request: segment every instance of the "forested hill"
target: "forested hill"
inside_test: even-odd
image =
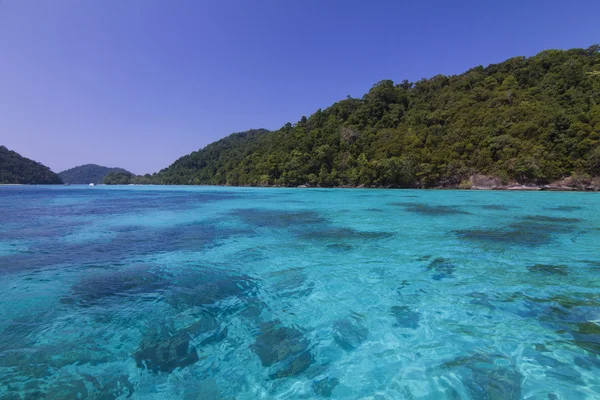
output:
[[[58,184],[62,183],[60,177],[53,172],[47,167],[42,164],[24,157],[17,153],[8,149],[4,146],[0,146],[0,184]]]
[[[380,81],[360,99],[350,97],[293,124],[289,123],[277,131],[251,131],[232,135],[180,159],[151,178],[155,183],[182,184],[316,186],[453,187],[469,185],[468,178],[476,173],[498,178],[504,182],[543,184],[573,175],[582,178],[600,175],[600,46],[596,45],[587,49],[547,50],[529,58],[517,57],[485,67],[479,66],[457,76],[437,76],[412,83],[407,81],[395,84],[389,80]]]
[[[178,159],[169,167],[159,172],[158,176],[154,176],[160,183],[171,184],[238,184],[227,180],[227,173],[237,169],[250,155],[263,150],[261,138],[270,131],[263,129],[253,129],[243,132],[235,133],[208,145],[204,148]]]
[[[132,174],[123,168],[112,168],[101,166],[94,164],[87,164],[85,165],[79,166],[63,171],[58,174],[65,183],[76,184],[102,183],[108,174],[114,172]]]

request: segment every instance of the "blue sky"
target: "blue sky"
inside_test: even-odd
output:
[[[489,65],[517,55],[531,56],[544,49],[584,47],[600,42],[600,1],[454,1],[254,0],[250,1],[154,0],[1,0],[0,11],[0,143],[57,171],[87,163],[124,167],[136,173],[151,173],[167,166],[177,158],[233,132],[262,127],[274,130],[348,96],[360,97],[380,79],[415,80],[439,74],[457,74],[477,65]]]

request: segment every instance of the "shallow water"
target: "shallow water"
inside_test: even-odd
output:
[[[190,187],[10,187],[0,187],[0,399],[36,398],[253,399],[257,398],[490,399],[591,399],[600,397],[600,197],[592,193],[278,189]]]

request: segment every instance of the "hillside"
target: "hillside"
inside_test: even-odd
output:
[[[458,76],[439,76],[412,83],[407,81],[395,84],[390,79],[379,82],[362,98],[348,98],[276,131],[234,134],[180,159],[151,178],[155,183],[180,184],[316,186],[437,187],[470,187],[470,176],[481,174],[503,183],[544,184],[572,176],[581,181],[600,174],[600,46],[596,45],[587,49],[547,50],[529,58],[515,57],[498,64],[476,67]]]
[[[24,157],[17,153],[8,149],[4,146],[0,146],[0,184],[61,184],[62,182],[59,176],[54,173],[47,167],[42,164]]]
[[[79,166],[63,171],[58,174],[65,183],[76,184],[102,183],[108,174],[114,172],[131,174],[131,173],[121,168],[112,168],[101,166],[94,164],[87,164],[85,165]]]
[[[254,129],[243,132],[236,133],[208,145],[201,150],[182,157],[176,161],[168,168],[163,170],[158,174],[161,183],[170,184],[204,184],[213,182],[224,185],[227,181],[226,172],[236,169],[249,155],[261,150],[259,139],[270,131],[264,129]]]

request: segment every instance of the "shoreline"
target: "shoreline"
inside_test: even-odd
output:
[[[455,187],[448,186],[432,187],[428,188],[418,187],[377,186],[367,186],[363,185],[355,186],[348,185],[336,186],[319,186],[303,185],[293,186],[271,185],[239,185],[199,184],[195,185],[191,184],[124,184],[116,185],[108,184],[103,186],[111,187],[122,186],[162,186],[166,187],[173,186],[198,187],[249,188],[261,188],[300,189],[361,189],[384,190],[418,190],[422,191],[439,190],[446,190],[451,191],[455,190],[472,191],[502,191],[541,192],[600,192],[600,187],[586,187],[582,188],[572,187],[559,187],[548,185],[531,186],[525,185],[505,185],[492,188],[487,188],[473,187],[469,188]]]
[[[510,184],[506,185],[485,185],[479,186],[473,185],[467,186],[459,185],[430,187],[426,188],[422,187],[377,186],[364,185],[318,186],[306,185],[308,184],[293,186],[271,185],[214,185],[200,184],[196,185],[190,184],[118,184],[117,185],[109,184],[95,185],[98,186],[115,187],[124,186],[173,186],[200,187],[204,186],[213,187],[268,188],[310,189],[360,189],[421,190],[448,190],[483,191],[508,191],[533,192],[600,192],[600,186],[595,184],[581,185],[567,185],[563,182],[555,182],[550,184],[542,185]],[[66,186],[63,184],[0,184],[0,187],[5,186],[9,187],[28,186],[54,186],[52,187]],[[77,187],[89,186],[84,184],[67,185]]]

